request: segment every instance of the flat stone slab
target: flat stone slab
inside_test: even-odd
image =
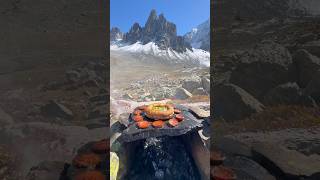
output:
[[[129,142],[148,138],[152,137],[169,136],[179,136],[187,133],[194,130],[198,130],[202,128],[203,126],[202,121],[204,120],[198,119],[190,112],[188,108],[179,105],[175,105],[175,107],[181,110],[183,115],[184,115],[184,120],[177,125],[179,126],[173,127],[169,127],[166,121],[162,128],[155,128],[151,126],[145,129],[139,129],[134,122],[131,117],[132,116],[131,114],[129,118],[130,123],[128,127],[128,128],[123,131],[121,136],[118,139],[119,142]]]
[[[255,143],[252,148],[256,158],[260,159],[264,161],[268,160],[277,167],[268,167],[271,169],[275,168],[279,168],[286,176],[291,177],[299,177],[310,176],[320,171],[320,160],[319,156],[307,156],[294,150],[290,150],[283,147],[278,144],[260,143]]]

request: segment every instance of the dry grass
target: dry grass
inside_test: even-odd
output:
[[[255,114],[248,118],[234,122],[227,122],[222,119],[215,119],[212,126],[213,134],[216,135],[222,135],[242,132],[246,132],[267,131],[284,129],[293,128],[305,128],[317,126],[320,126],[320,108],[311,108],[298,106],[288,105],[290,106],[284,105],[280,105],[282,106],[271,107],[262,112]]]

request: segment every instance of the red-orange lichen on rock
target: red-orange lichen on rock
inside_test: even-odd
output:
[[[106,176],[99,171],[93,170],[91,171],[85,171],[76,175],[74,180],[105,180],[106,178]]]
[[[100,163],[101,162],[101,158],[97,154],[91,153],[88,153],[84,154],[80,154],[76,156],[73,160],[73,165],[79,168],[94,167]]]
[[[107,153],[105,152],[109,151],[110,147],[109,146],[109,140],[105,139],[102,140],[97,142],[93,144],[92,149],[93,152],[98,153]]]

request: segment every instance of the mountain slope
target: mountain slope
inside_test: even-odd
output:
[[[210,53],[200,49],[192,49],[192,51],[188,49],[184,52],[178,52],[170,48],[164,50],[160,48],[154,42],[150,42],[146,44],[144,44],[140,42],[137,42],[133,44],[125,44],[113,43],[110,48],[111,51],[115,51],[124,53],[128,53],[139,56],[143,59],[153,59],[148,57],[153,57],[163,62],[163,63],[176,64],[194,65],[205,66],[207,67],[210,66]]]
[[[210,50],[210,21],[208,20],[206,21],[195,28],[193,28],[191,32],[190,32],[185,35],[184,36],[185,41],[189,42],[193,48],[199,48],[208,51]]]

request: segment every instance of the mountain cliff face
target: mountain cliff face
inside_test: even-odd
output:
[[[124,39],[123,38],[123,34],[120,30],[119,28],[115,27],[113,27],[110,31],[110,41],[115,41]]]
[[[146,43],[154,42],[161,50],[165,50],[170,48],[178,52],[185,52],[187,49],[192,50],[190,43],[186,42],[182,36],[177,36],[176,26],[174,23],[167,21],[163,14],[157,15],[155,10],[152,10],[144,27],[141,27],[138,23],[134,23],[129,32],[124,35],[123,41],[130,44],[133,44],[139,41],[143,44],[148,44]]]
[[[208,51],[210,51],[210,21],[208,20],[206,21],[195,28],[191,29],[193,30],[189,32],[185,35],[184,36],[185,41],[189,42],[193,48],[197,48],[202,49]]]

